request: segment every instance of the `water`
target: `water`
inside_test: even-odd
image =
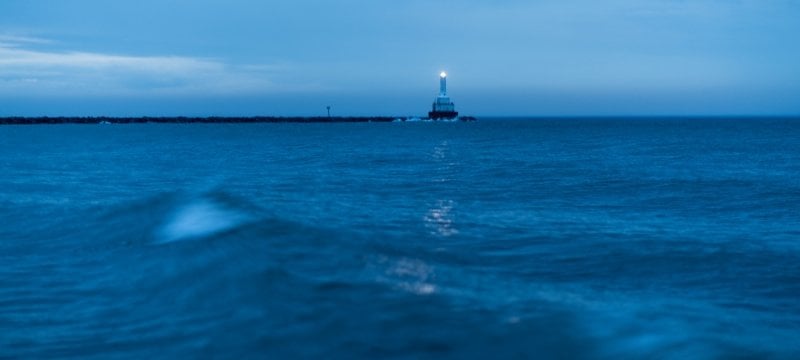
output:
[[[3,126],[0,134],[0,358],[432,358],[799,358],[800,354],[800,120],[785,119],[483,119],[477,123],[96,125]]]

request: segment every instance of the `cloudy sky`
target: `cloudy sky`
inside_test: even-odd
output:
[[[284,1],[252,0],[1,0],[0,5],[0,116],[69,115],[322,115],[329,104],[337,115],[423,115],[436,95],[440,70],[448,70],[450,93],[462,114],[485,115],[783,115],[800,113],[800,0],[448,0],[298,0]]]

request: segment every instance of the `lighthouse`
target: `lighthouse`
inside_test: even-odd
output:
[[[429,118],[434,120],[441,119],[452,119],[458,117],[458,112],[455,111],[454,104],[447,94],[447,74],[443,71],[440,75],[440,90],[438,95],[433,104],[432,109],[429,113]]]

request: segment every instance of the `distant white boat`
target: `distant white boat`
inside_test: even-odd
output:
[[[97,124],[104,125],[109,125],[112,123],[108,121],[102,121]]]

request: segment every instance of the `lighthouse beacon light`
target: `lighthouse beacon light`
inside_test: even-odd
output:
[[[433,104],[432,111],[429,112],[429,118],[434,120],[441,119],[453,119],[458,116],[458,112],[455,111],[453,102],[452,102],[447,94],[447,86],[446,82],[447,74],[443,70],[440,74],[440,90],[438,95]]]

